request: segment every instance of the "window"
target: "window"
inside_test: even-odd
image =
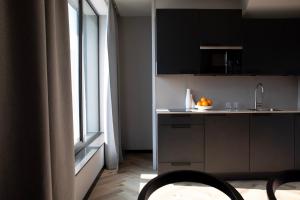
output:
[[[69,19],[69,24],[70,44],[70,48],[71,68],[72,90],[72,97],[73,115],[73,119],[74,139],[74,144],[76,144],[81,141],[80,140],[80,113],[79,92],[80,85],[79,82],[79,6],[78,2],[73,1],[69,3],[68,7]]]
[[[99,29],[98,16],[91,5],[87,0],[69,0],[68,10],[69,14],[70,51],[72,79],[72,95],[73,117],[74,139],[75,151],[78,152],[87,145],[100,130],[100,124],[99,95],[100,95],[99,88]]]
[[[98,17],[92,8],[86,0],[83,0],[83,21],[82,34],[83,38],[82,45],[82,55],[83,60],[82,60],[84,75],[85,83],[84,81],[85,89],[85,105],[86,115],[85,119],[86,123],[86,137],[88,138],[96,132],[100,131],[99,124],[99,64],[99,60],[98,58],[99,54],[98,47],[99,43],[98,41],[99,37],[98,26]]]

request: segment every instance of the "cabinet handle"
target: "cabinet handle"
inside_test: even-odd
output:
[[[191,128],[191,125],[189,124],[172,124],[171,127],[174,128]]]
[[[191,162],[171,162],[171,165],[174,166],[191,166]]]

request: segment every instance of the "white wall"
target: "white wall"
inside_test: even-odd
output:
[[[184,105],[186,88],[190,88],[195,97],[195,101],[202,96],[206,96],[213,99],[215,108],[223,109],[226,102],[239,102],[240,108],[254,108],[254,90],[258,82],[263,83],[264,89],[264,106],[286,109],[293,109],[297,108],[298,94],[298,82],[297,77],[289,76],[204,76],[182,75],[171,75],[167,76],[156,76],[156,108],[184,108]]]
[[[121,17],[119,21],[120,66],[120,95],[121,123],[121,129],[123,149],[128,150],[148,150],[152,149],[152,118],[151,109],[152,91],[151,82],[152,78],[151,59],[151,17]]]

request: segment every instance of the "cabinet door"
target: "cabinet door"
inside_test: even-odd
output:
[[[157,16],[156,20],[157,24],[157,74],[198,74],[200,70],[199,48],[200,48],[198,32],[198,14],[197,10],[183,9],[184,10],[176,9],[157,9]]]
[[[279,75],[295,75],[300,74],[299,64],[300,65],[299,57],[300,55],[299,47],[300,43],[299,33],[300,34],[300,19],[247,19],[243,21],[243,74],[256,74]]]
[[[282,61],[282,55],[280,51],[282,43],[281,41],[285,39],[282,36],[283,25],[281,20],[275,19],[246,19],[243,23],[243,74],[265,74],[269,75],[276,74],[280,75],[284,74],[283,70]]]
[[[251,116],[250,147],[250,172],[269,172],[290,169],[294,169],[294,120],[293,115],[283,114],[259,114]]]
[[[236,172],[249,172],[249,115],[214,115],[210,116],[205,116],[205,139],[206,143],[205,148],[205,168],[207,172],[217,173]]]
[[[199,163],[203,162],[204,154],[204,130],[202,125],[178,124],[174,124],[172,125],[159,125],[158,130],[158,162],[161,163]]]
[[[287,19],[283,21],[282,33],[281,44],[281,48],[279,48],[281,61],[280,63],[282,67],[281,66],[282,72],[283,74],[292,75],[299,75],[300,73],[300,49],[299,51],[300,45],[300,19]]]
[[[225,9],[227,10],[220,9],[214,10],[216,9],[208,9],[206,10],[199,10],[199,25],[200,33],[199,31],[200,41],[200,45],[221,45],[226,46],[237,45],[241,45],[242,15],[242,10],[237,10]]]
[[[300,116],[299,114],[295,116],[295,167],[296,169],[300,169]]]

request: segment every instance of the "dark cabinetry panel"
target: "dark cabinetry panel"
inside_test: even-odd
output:
[[[213,115],[205,117],[205,150],[206,157],[205,164],[205,168],[207,172],[216,173],[245,172],[249,172],[249,115]]]
[[[282,67],[284,70],[285,74],[289,74],[300,75],[300,19],[290,19],[288,20],[284,20],[283,26],[282,28],[283,34],[283,38],[281,38],[281,47],[282,45],[281,52],[281,61]]]
[[[181,9],[158,9],[156,17],[157,23],[157,74],[198,74],[200,71],[199,46],[198,11],[189,9],[185,10]]]
[[[172,9],[157,9],[156,20],[157,36],[157,74],[200,74],[206,71],[201,69],[201,62],[200,45],[220,45],[224,46],[241,45],[241,10],[218,10]]]
[[[218,9],[216,10],[210,9],[212,10],[199,10],[199,29],[200,45],[218,45],[227,46],[225,45],[232,46],[241,45],[242,15],[242,10],[229,10],[231,9],[222,10]]]
[[[293,115],[278,115],[280,114],[274,115],[260,114],[251,116],[250,133],[250,172],[264,172],[277,171],[294,168],[294,119]]]
[[[277,25],[276,21],[272,20],[264,19],[245,19],[243,22],[243,73],[256,74],[267,74],[272,73],[276,74],[280,72],[280,65],[278,61],[280,55],[278,50],[279,46],[279,41],[281,41],[281,29]]]
[[[299,114],[295,116],[295,167],[296,169],[300,169],[300,116]]]
[[[195,162],[196,163],[203,162],[204,158],[204,130],[202,125],[160,125],[158,133],[158,160],[161,164],[161,162],[168,162],[185,163],[188,165]]]
[[[300,62],[299,58],[300,54],[299,48],[300,42],[299,33],[300,35],[300,20],[296,19],[244,19],[243,22],[243,74],[289,75],[295,75],[300,73]]]
[[[295,168],[300,169],[300,115],[286,114],[280,114],[229,114],[197,115],[190,114],[182,115],[178,114],[162,115],[158,115],[158,165],[159,173],[167,171],[185,169],[206,171],[210,173],[215,173],[242,174],[247,173],[254,174],[264,172],[271,172]]]
[[[202,116],[180,115],[160,115],[158,119],[159,120],[158,133],[158,163],[174,163],[178,165],[191,165],[191,163],[200,163],[204,161],[204,133],[203,120]]]
[[[242,19],[241,10],[217,10],[211,9],[207,10],[185,9],[158,9],[156,14],[157,30],[157,74],[203,74],[207,73],[201,59],[200,46],[220,45],[225,46],[243,46],[242,70],[237,71],[238,74],[271,75],[300,75],[300,36],[300,19]],[[226,74],[223,71],[215,74]]]

